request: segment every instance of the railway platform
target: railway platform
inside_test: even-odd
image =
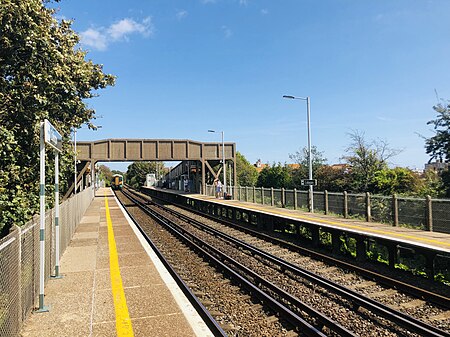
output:
[[[349,245],[353,246],[355,258],[363,263],[369,254],[381,252],[390,269],[395,269],[397,264],[410,259],[420,259],[424,270],[429,278],[433,279],[439,273],[448,274],[450,263],[450,234],[427,231],[373,222],[367,222],[357,219],[341,218],[334,216],[308,212],[253,203],[244,201],[219,199],[209,196],[164,189],[147,188],[144,193],[161,198],[209,215],[216,218],[233,222],[237,224],[270,232],[282,232],[294,239],[298,235],[300,239],[315,247],[327,245],[334,254],[339,255],[347,247],[342,244],[343,240]],[[322,241],[324,237],[328,237],[327,241]]]
[[[258,204],[236,200],[226,200],[205,195],[188,193],[176,190],[158,189],[168,193],[180,194],[193,199],[210,202],[210,203],[235,207],[251,211],[255,211],[268,214],[307,222],[315,225],[341,229],[356,233],[366,233],[372,236],[405,243],[417,245],[444,252],[450,253],[450,234],[415,229],[374,222],[367,222],[356,219],[343,218],[319,213],[311,213],[303,211]]]
[[[50,279],[45,288],[45,304],[48,308],[48,312],[34,313],[25,321],[21,333],[22,337],[60,336],[213,336],[160,261],[116,200],[111,190],[106,188],[101,188],[83,217],[67,249],[61,259],[60,267],[62,279]]]

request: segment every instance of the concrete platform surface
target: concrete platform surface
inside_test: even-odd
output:
[[[328,227],[332,227],[346,230],[350,232],[360,232],[372,235],[374,237],[378,237],[400,242],[428,247],[434,250],[438,250],[446,253],[450,253],[450,234],[420,230],[409,228],[374,222],[367,222],[356,219],[352,219],[322,214],[324,213],[311,213],[303,211],[258,204],[236,200],[224,200],[209,196],[199,194],[187,193],[181,191],[155,188],[148,189],[157,189],[169,193],[182,194],[194,199],[205,200],[209,202],[223,204],[250,210],[267,213],[299,220],[303,220],[323,226]]]
[[[45,288],[45,305],[49,307],[49,311],[44,313],[32,313],[23,326],[21,333],[22,337],[79,336],[185,336],[212,336],[212,334],[190,304],[162,264],[118,204],[110,189],[103,188],[98,190],[95,197],[79,225],[68,248],[62,256],[60,269],[63,279],[50,279]],[[107,210],[110,210],[110,226],[108,226]]]

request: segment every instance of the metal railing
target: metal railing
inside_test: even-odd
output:
[[[391,196],[372,195],[368,193],[362,194],[353,194],[345,192],[338,193],[323,191],[315,191],[313,195],[314,201],[314,211],[341,216],[345,218],[360,218],[370,222],[372,221],[417,229],[446,233],[450,234],[450,199],[414,198]],[[303,210],[308,211],[308,204],[309,192],[304,190],[290,190],[258,187],[232,186],[230,190],[232,195],[232,199],[242,201],[271,206]],[[215,196],[213,185],[206,185],[206,195]]]
[[[15,337],[19,335],[22,324],[31,310],[35,307],[39,292],[39,216],[34,216],[32,220],[20,228],[16,226],[8,235],[0,240],[0,337]],[[63,202],[60,206],[60,256],[69,244],[75,230],[83,215],[91,203],[94,196],[93,188],[87,188],[86,190]],[[47,211],[45,215],[46,219],[45,280],[47,282],[55,268],[55,218],[54,209]]]

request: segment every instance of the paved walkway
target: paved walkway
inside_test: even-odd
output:
[[[134,226],[130,224],[109,189],[99,189],[96,197],[82,219],[70,244],[61,260],[61,268],[62,279],[51,279],[47,284],[45,290],[45,305],[49,307],[49,313],[33,313],[25,323],[21,333],[23,337],[76,336],[184,336],[213,336],[189,303],[149,246],[144,241]],[[111,217],[108,219],[108,209]]]

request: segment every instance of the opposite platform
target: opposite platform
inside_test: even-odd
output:
[[[159,190],[168,193],[181,194],[194,199],[207,201],[213,203],[228,205],[235,207],[288,218],[308,222],[320,226],[331,228],[335,228],[355,233],[363,233],[370,236],[381,238],[407,244],[411,244],[429,248],[435,250],[450,253],[450,234],[415,229],[374,222],[367,222],[356,219],[352,219],[333,216],[316,213],[305,212],[300,210],[296,210],[252,203],[243,201],[218,199],[213,197],[199,194],[194,194],[173,190],[154,188],[149,189]]]
[[[49,307],[49,311],[44,313],[33,313],[24,324],[21,335],[25,337],[47,336],[213,336],[166,270],[117,202],[110,189],[97,190],[97,195],[79,224],[72,240],[61,260],[61,279],[51,279],[47,284],[45,290],[45,305]]]

